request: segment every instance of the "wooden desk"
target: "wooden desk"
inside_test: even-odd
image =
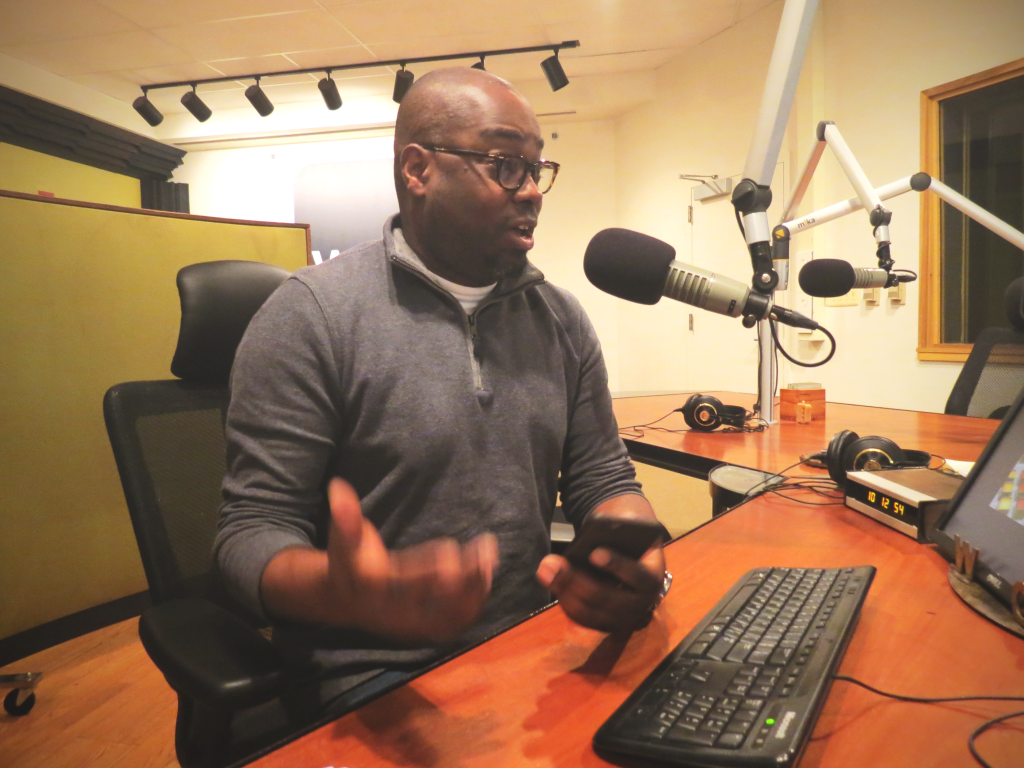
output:
[[[590,747],[597,728],[746,570],[762,566],[835,567],[871,564],[879,569],[841,672],[888,691],[915,696],[1024,695],[1024,642],[978,617],[954,595],[946,580],[947,565],[937,553],[842,506],[809,508],[780,499],[759,499],[740,507],[670,545],[665,553],[676,584],[649,627],[624,641],[577,627],[556,606],[368,705],[280,749],[254,764],[261,767],[358,768],[433,766],[440,768],[571,767],[607,765]],[[965,743],[970,732],[988,718],[1024,708],[1024,704],[1011,702],[922,705],[887,700],[844,682],[836,682],[800,766],[838,767],[975,766]],[[1018,719],[981,737],[978,748],[993,766],[1019,765],[1024,743],[1024,724]],[[652,763],[615,759],[615,765],[640,766]]]
[[[877,435],[891,438],[904,449],[926,450],[949,459],[972,461],[977,459],[999,422],[995,420],[833,403],[828,402],[825,420],[802,424],[783,420],[761,433],[738,433],[685,431],[673,433],[647,428],[642,439],[626,441],[632,455],[641,461],[702,478],[716,465],[726,463],[777,472],[799,461],[801,455],[825,450],[832,436],[845,428],[863,437]],[[649,423],[682,406],[688,394],[614,399],[613,404],[620,427]],[[751,407],[756,399],[755,395],[729,392],[706,392],[727,404]],[[673,413],[656,425],[667,429],[688,430],[681,413]]]

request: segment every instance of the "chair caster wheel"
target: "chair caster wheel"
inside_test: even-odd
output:
[[[5,711],[13,716],[23,716],[28,714],[32,709],[36,702],[36,697],[34,692],[29,694],[19,705],[18,700],[18,696],[21,691],[20,689],[16,689],[9,692],[5,698],[3,703]]]

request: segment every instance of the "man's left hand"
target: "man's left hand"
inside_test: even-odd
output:
[[[632,631],[646,625],[650,620],[664,582],[665,562],[662,547],[658,544],[637,561],[606,548],[597,548],[590,555],[591,564],[615,578],[611,579],[598,579],[583,570],[573,568],[565,558],[558,555],[549,555],[542,560],[537,572],[539,582],[552,593],[568,616],[580,625],[606,632]],[[643,496],[629,495],[607,500],[597,508],[603,516],[655,519],[653,511]]]

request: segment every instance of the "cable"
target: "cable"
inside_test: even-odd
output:
[[[769,319],[769,324],[773,338],[775,341],[776,349],[781,352],[786,359],[798,366],[809,368],[818,367],[828,362],[834,356],[836,349],[836,342],[833,336],[828,330],[823,327],[819,326],[818,330],[822,331],[830,341],[831,345],[831,350],[825,358],[817,362],[811,363],[806,363],[795,359],[788,354],[782,347],[779,341],[774,320]]]
[[[972,755],[983,768],[992,768],[992,766],[980,756],[975,746],[975,739],[990,728],[1006,720],[1016,717],[1024,716],[1024,710],[1020,710],[987,721],[980,726],[971,733],[968,739],[968,746]]]
[[[967,701],[1024,701],[1024,696],[970,696],[948,697],[915,697],[888,693],[854,678],[842,675],[834,675],[833,680],[848,682],[859,686],[871,692],[884,697],[911,703],[945,703]],[[992,727],[1004,721],[1017,717],[1024,716],[1024,709],[993,718],[983,723],[971,733],[968,739],[968,746],[971,753],[977,762],[985,768],[992,768],[990,764],[981,757],[975,746],[976,738]]]

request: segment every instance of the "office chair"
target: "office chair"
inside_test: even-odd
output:
[[[154,606],[140,617],[139,632],[144,648],[178,695],[175,748],[182,767],[224,765],[259,747],[262,743],[229,744],[231,725],[235,713],[275,699],[286,689],[290,679],[274,647],[258,630],[259,620],[246,615],[226,596],[212,572],[212,551],[225,464],[224,420],[229,398],[228,379],[236,348],[252,316],[289,274],[283,269],[257,262],[219,261],[183,267],[177,278],[182,310],[180,334],[170,371],[179,379],[122,383],[110,388],[103,399],[104,416]],[[281,734],[268,734],[264,741],[278,739]]]
[[[954,385],[945,407],[945,413],[990,418],[1002,418],[1024,385],[1024,309],[1021,304],[1024,297],[1024,278],[1019,278],[1009,285],[1005,294],[1006,313],[1012,328],[995,327],[983,329],[974,343],[972,350]]]

